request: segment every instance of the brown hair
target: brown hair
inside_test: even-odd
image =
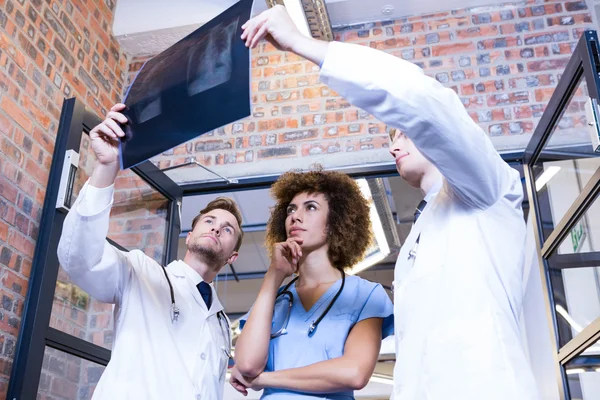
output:
[[[192,232],[198,220],[204,215],[213,210],[218,209],[224,210],[230,212],[236,219],[239,227],[240,233],[239,237],[234,250],[238,251],[241,246],[244,233],[242,229],[242,218],[241,213],[235,201],[230,198],[226,197],[219,197],[209,202],[205,208],[201,210],[197,216],[193,219],[192,224]]]
[[[283,174],[271,187],[271,193],[276,201],[267,226],[266,243],[267,248],[270,252],[274,244],[287,240],[285,225],[287,214],[287,207],[295,196],[300,193],[323,193],[329,204],[329,211],[327,219],[328,248],[328,256],[331,263],[338,269],[343,271],[359,262],[363,257],[373,238],[370,221],[368,201],[363,196],[357,183],[347,175],[339,172],[331,171],[324,171],[319,167],[316,171],[302,172],[291,171]]]

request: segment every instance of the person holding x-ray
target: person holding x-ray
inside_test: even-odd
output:
[[[209,203],[192,221],[192,230],[186,237],[187,250],[184,259],[173,261],[165,268],[139,250],[123,252],[110,245],[106,240],[113,197],[115,179],[119,171],[118,144],[124,133],[119,124],[127,124],[127,119],[121,112],[125,106],[117,103],[109,112],[106,119],[90,131],[91,146],[98,160],[91,177],[81,190],[64,223],[58,250],[59,262],[74,282],[98,301],[115,304],[114,319],[115,340],[110,360],[94,392],[93,399],[104,400],[133,399],[173,399],[222,400],[226,373],[230,357],[231,339],[230,325],[217,296],[212,281],[224,265],[235,261],[243,238],[241,214],[234,201],[228,198],[219,198]]]
[[[469,116],[456,93],[428,76],[416,65],[386,53],[360,45],[323,41],[303,36],[282,6],[275,6],[250,20],[243,27],[242,39],[253,49],[263,37],[280,49],[293,52],[321,66],[320,80],[353,104],[367,111],[391,127],[397,128],[389,146],[399,174],[411,185],[422,189],[425,199],[415,214],[415,223],[399,254],[395,269],[394,306],[396,355],[393,400],[477,400],[538,399],[539,395],[521,339],[520,317],[524,290],[523,279],[526,229],[521,205],[523,194],[519,173],[506,164],[495,150],[488,136]]]

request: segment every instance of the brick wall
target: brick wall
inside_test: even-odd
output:
[[[77,96],[92,110],[99,115],[121,97],[128,59],[110,33],[115,5],[114,0],[0,0],[0,279],[0,399],[5,396],[29,277],[55,139],[63,98]],[[53,312],[53,324],[80,337],[98,342],[106,339],[95,338],[96,332],[101,331],[106,323],[106,314],[112,312],[103,305],[96,305],[82,292],[70,284],[62,274],[56,290]],[[47,398],[70,398],[73,389],[65,379],[75,382],[78,392],[95,383],[87,378],[87,371],[77,359],[56,370],[54,359],[47,355],[42,385],[47,384]],[[85,142],[81,158],[91,165],[94,161]]]
[[[472,117],[491,137],[499,150],[523,149],[554,89],[578,39],[585,28],[593,26],[591,11],[585,1],[529,1],[524,3],[456,10],[333,29],[337,40],[370,46],[418,64],[428,74],[457,92]],[[289,168],[306,166],[316,161],[331,166],[370,162],[388,162],[386,127],[366,113],[353,107],[318,81],[318,67],[290,53],[279,52],[267,43],[262,43],[252,55],[252,116],[205,135],[154,158],[154,162],[162,168],[183,163],[191,157],[228,176],[239,176],[280,172]],[[148,57],[135,57],[129,65],[130,80]]]

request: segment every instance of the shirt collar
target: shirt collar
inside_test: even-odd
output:
[[[196,286],[203,281],[202,277],[195,270],[182,260],[176,260],[169,264],[169,266],[174,266],[180,271]],[[212,283],[208,284],[212,287]]]
[[[432,198],[439,193],[443,184],[443,179],[439,179],[439,180],[435,182],[435,183],[426,194],[424,199],[428,204]]]

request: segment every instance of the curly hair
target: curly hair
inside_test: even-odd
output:
[[[298,193],[323,194],[329,204],[329,211],[327,219],[327,225],[328,257],[333,266],[342,271],[361,261],[373,238],[369,213],[369,207],[367,199],[363,196],[357,183],[346,174],[333,171],[325,171],[321,168],[307,172],[290,171],[283,174],[271,187],[271,193],[276,202],[267,225],[266,244],[270,256],[274,244],[288,239],[285,227],[288,206]]]

